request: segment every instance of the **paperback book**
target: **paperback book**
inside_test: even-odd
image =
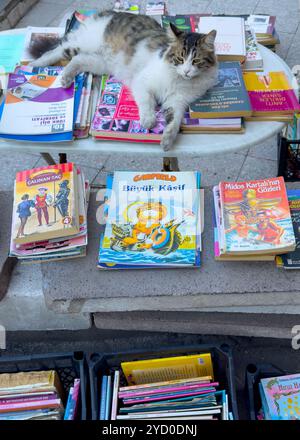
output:
[[[247,91],[244,82],[240,63],[236,62],[224,62],[219,64],[218,79],[217,84],[202,97],[190,105],[190,118],[217,118],[250,116],[252,111]]]
[[[216,234],[217,245],[216,256],[253,256],[258,254],[275,255],[281,251],[285,253],[295,249],[295,238],[284,181],[282,177],[243,182],[222,182],[214,190],[214,198]]]
[[[105,83],[103,92],[101,93],[94,117],[92,122],[91,133],[97,140],[105,139],[118,140],[159,143],[165,126],[165,119],[162,111],[157,110],[157,125],[150,130],[143,128],[140,123],[138,107],[132,95],[130,90],[114,77],[110,76]]]
[[[155,173],[151,172],[115,172],[114,175],[110,197],[108,214],[104,236],[101,236],[98,266],[102,268],[112,269],[118,268],[198,267],[200,263],[201,242],[200,185],[200,173],[194,172]]]

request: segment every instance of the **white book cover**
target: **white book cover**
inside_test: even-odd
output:
[[[48,40],[51,39],[55,40],[62,37],[64,35],[65,29],[64,27],[33,27],[29,26],[26,30],[26,35],[24,45],[24,50],[21,59],[22,62],[28,62],[33,59],[30,53],[29,48],[36,41],[44,38]]]
[[[239,17],[208,17],[204,16],[199,18],[198,27],[197,25],[198,32],[206,34],[213,30],[217,31],[215,43],[216,51],[217,55],[226,56],[239,56],[244,57],[246,56],[245,37],[245,23],[243,18]]]

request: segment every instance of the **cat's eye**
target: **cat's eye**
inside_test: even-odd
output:
[[[173,62],[174,60],[174,64],[183,64],[184,62],[184,58],[180,56],[175,56]]]
[[[205,61],[197,58],[195,58],[192,62],[193,66],[194,65],[202,66],[206,64]]]

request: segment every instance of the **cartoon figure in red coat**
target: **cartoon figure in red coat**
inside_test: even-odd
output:
[[[44,216],[45,221],[48,226],[50,226],[49,223],[49,219],[48,206],[50,206],[52,202],[52,197],[48,194],[47,193],[48,189],[44,187],[42,187],[38,189],[39,193],[36,195],[35,200],[35,206],[37,213],[38,222],[38,226],[42,226],[42,216]]]

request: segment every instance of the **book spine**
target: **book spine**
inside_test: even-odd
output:
[[[173,393],[173,395],[157,396],[156,398],[155,396],[140,398],[142,399],[128,399],[124,400],[124,404],[128,404],[143,403],[147,402],[165,400],[170,399],[173,397],[175,398],[191,396],[205,394],[216,391],[213,387],[211,390],[197,391],[189,393],[185,392],[178,394]]]
[[[70,408],[71,408],[72,396],[74,388],[72,386],[69,391],[69,393],[66,407],[64,416],[64,420],[69,420]]]
[[[111,383],[111,376],[108,376],[107,383],[106,397],[105,412],[105,420],[109,420],[109,417],[111,413],[111,396],[112,392]]]
[[[197,390],[200,388],[206,387],[217,386],[220,384],[216,382],[214,383],[209,383],[190,385],[189,386],[171,387],[158,388],[154,390],[145,391],[129,392],[123,392],[119,393],[119,398],[126,398],[143,396],[152,395],[150,394],[166,393],[180,391]]]
[[[60,399],[52,399],[54,400],[45,401],[27,402],[23,402],[12,404],[2,405],[0,409],[0,413],[3,413],[11,411],[36,409],[45,408],[53,408],[58,407],[62,404]]]
[[[107,383],[108,377],[103,375],[101,389],[100,406],[100,410],[99,419],[101,420],[105,420],[105,415],[106,401],[106,397]]]
[[[44,396],[42,395],[34,397],[28,396],[30,397],[18,397],[4,398],[0,398],[0,409],[2,405],[14,404],[19,403],[43,401],[53,400],[53,399],[57,398],[57,396],[54,392],[53,394]]]
[[[120,374],[119,370],[116,370],[115,372],[113,388],[112,407],[111,416],[111,420],[116,420],[117,414],[118,396],[119,386],[120,378]]]
[[[79,398],[80,384],[80,380],[75,378],[74,385],[70,401],[69,409],[66,420],[74,420],[76,416],[78,405]]]

